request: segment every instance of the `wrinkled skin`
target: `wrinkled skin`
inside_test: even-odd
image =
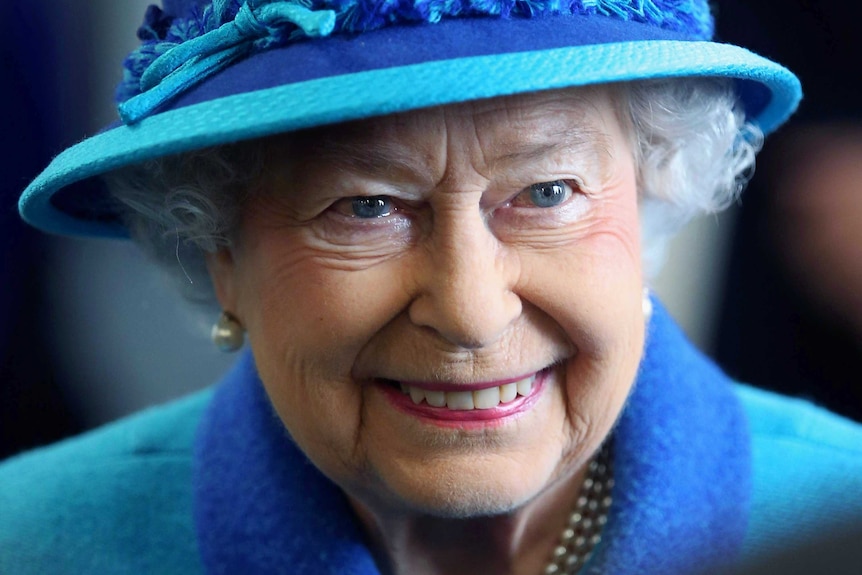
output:
[[[221,304],[244,324],[267,393],[288,431],[312,461],[346,492],[375,543],[382,564],[397,573],[539,572],[560,530],[588,460],[608,434],[630,390],[642,352],[644,327],[636,180],[628,127],[620,120],[613,92],[606,87],[518,96],[423,110],[274,138],[267,145],[267,171],[245,205],[241,227],[232,246],[210,257],[209,265]],[[528,409],[492,422],[440,423],[394,407],[391,382],[441,382],[452,385],[504,380],[540,372],[546,380]],[[466,523],[483,534],[467,549],[452,549],[444,540]],[[530,187],[541,182],[561,182],[559,197],[538,206]]]

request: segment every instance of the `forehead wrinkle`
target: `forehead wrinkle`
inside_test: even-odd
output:
[[[339,141],[331,140],[315,151],[314,161],[330,164],[337,170],[371,176],[379,176],[415,179],[418,175],[423,179],[429,179],[430,166],[428,158],[400,142],[388,140],[380,140],[361,142]]]
[[[429,130],[418,121],[416,114],[395,114],[395,115],[317,128],[295,134],[291,139],[292,156],[301,164],[319,164],[337,172],[375,177],[384,177],[399,180],[426,180],[434,170],[435,160],[432,153],[425,150],[423,142],[415,134],[428,134]]]
[[[602,177],[607,175],[614,156],[611,136],[600,130],[581,126],[569,129],[556,129],[551,132],[524,142],[516,139],[499,145],[505,152],[489,158],[489,167],[495,171],[504,171],[521,166],[544,162],[565,157],[567,163],[574,161],[579,168],[593,169],[597,167]]]
[[[488,167],[500,169],[510,166],[557,158],[564,154],[579,156],[585,161],[598,164],[604,172],[613,156],[613,137],[603,128],[605,121],[604,116],[598,106],[599,101],[612,96],[598,90],[581,90],[566,92],[560,99],[561,92],[517,96],[500,101],[483,103],[482,109],[473,109],[477,124],[485,123],[487,119],[502,114],[504,122],[490,122],[493,127],[490,135],[482,138],[494,144],[485,152]]]
[[[537,161],[566,151],[580,155],[610,150],[610,137],[601,130],[580,127],[571,129],[561,129],[550,132],[526,142],[515,139],[501,143],[500,147],[505,150],[512,150],[491,157],[490,162],[495,163],[507,163]]]

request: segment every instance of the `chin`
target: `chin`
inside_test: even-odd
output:
[[[431,474],[410,474],[405,477],[391,479],[385,482],[387,489],[382,492],[378,491],[376,499],[388,500],[387,506],[392,506],[394,501],[404,513],[415,513],[443,518],[461,519],[508,514],[520,508],[546,491],[554,482],[550,472],[536,473],[544,467],[536,462],[530,466],[520,466],[516,469],[510,468],[480,469],[474,464],[447,470],[439,470]]]
[[[425,515],[447,519],[466,519],[509,514],[515,511],[532,498],[522,493],[500,492],[487,490],[479,486],[462,486],[455,490],[446,490],[430,494],[426,493],[405,502],[416,512]]]

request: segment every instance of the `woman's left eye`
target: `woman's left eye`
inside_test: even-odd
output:
[[[389,216],[395,211],[391,198],[384,196],[358,196],[341,200],[333,206],[335,210],[345,216],[363,219],[370,219],[381,218]]]
[[[513,201],[514,206],[536,207],[543,208],[555,207],[564,203],[573,195],[573,191],[570,185],[560,179],[555,181],[535,183],[530,186],[518,194]]]

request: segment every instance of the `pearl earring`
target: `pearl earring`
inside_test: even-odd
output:
[[[238,319],[229,312],[224,311],[217,322],[213,325],[211,337],[215,345],[222,351],[227,352],[231,352],[239,350],[243,346],[244,340],[244,330]]]
[[[642,309],[645,320],[648,322],[650,321],[653,310],[653,305],[651,300],[649,288],[644,287],[642,294]]]

